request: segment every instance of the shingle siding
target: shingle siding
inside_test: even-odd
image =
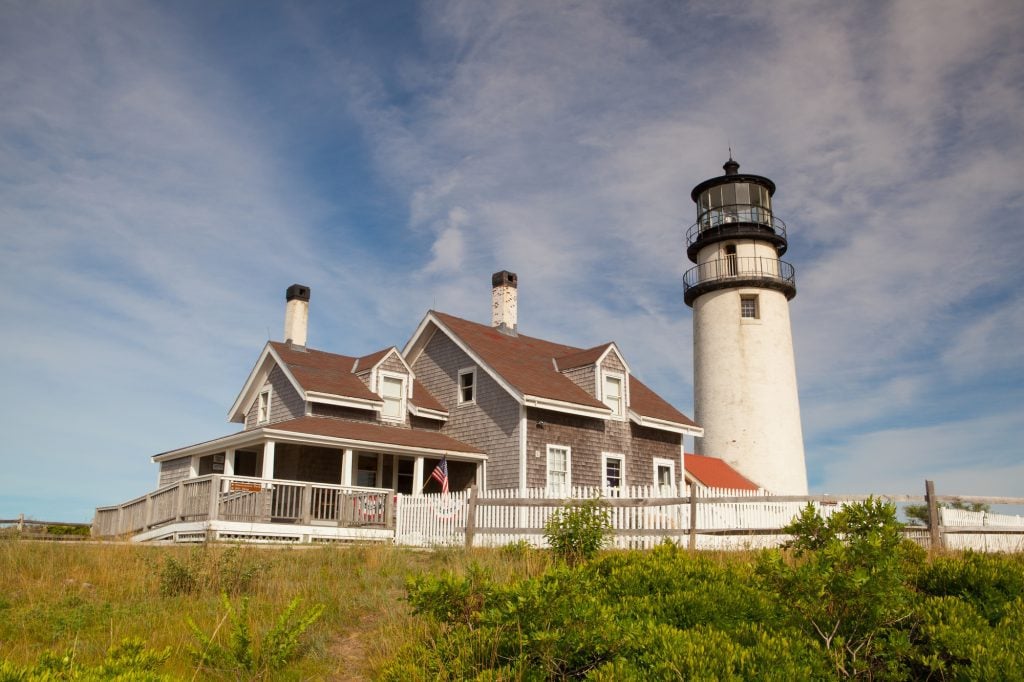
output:
[[[580,367],[570,369],[563,372],[564,375],[593,397],[598,398],[596,391],[596,374],[594,365],[585,365]]]
[[[520,407],[517,401],[490,377],[482,368],[478,368],[475,402],[458,405],[458,370],[474,366],[472,359],[442,332],[436,332],[414,364],[413,371],[434,397],[449,410],[449,420],[440,430],[447,435],[481,449],[488,455],[487,472],[487,488],[492,489],[519,487],[519,423]]]
[[[653,481],[653,458],[665,458],[677,462],[676,470],[678,475],[682,435],[640,427],[629,422],[597,419],[529,408],[527,412],[527,487],[546,487],[547,445],[569,446],[571,450],[571,485],[594,486],[601,485],[603,474],[601,470],[602,452],[624,455],[625,485],[651,485]],[[543,422],[543,428],[538,428],[538,422]]]
[[[181,458],[160,462],[159,487],[174,484],[189,477],[191,462],[191,457],[183,457]]]
[[[271,385],[271,402],[269,419],[268,424],[304,416],[305,412],[305,403],[279,366],[274,365],[264,386]],[[257,398],[248,409],[244,426],[247,429],[265,425],[257,423],[257,416],[259,401],[257,392]]]

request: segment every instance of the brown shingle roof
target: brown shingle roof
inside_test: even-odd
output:
[[[511,336],[503,333],[494,328],[435,311],[434,315],[508,383],[524,394],[606,409],[605,405],[582,389],[554,367],[554,358],[561,370],[593,363],[606,351],[610,343],[584,350],[523,335]],[[693,426],[695,423],[638,380],[630,376],[630,408],[642,416]]]
[[[630,374],[630,409],[643,416],[693,426],[697,426],[692,420],[678,410],[633,376]]]
[[[380,397],[370,391],[356,375],[351,372],[356,358],[311,349],[297,350],[287,343],[269,342],[304,390],[367,400],[380,401]]]
[[[393,349],[389,347],[359,358],[355,364],[354,371],[357,373],[369,371],[388,354]]]
[[[743,476],[723,460],[714,457],[685,453],[684,460],[686,472],[703,485],[708,487],[741,490],[759,490],[758,486]]]
[[[556,358],[558,369],[561,371],[595,364],[601,356],[612,344],[609,342],[589,349],[573,353]]]
[[[483,451],[436,431],[421,430],[379,425],[373,423],[349,421],[323,417],[308,416],[272,424],[264,427],[269,430],[278,430],[373,443],[475,454],[483,454]]]
[[[448,414],[448,410],[434,397],[418,379],[414,379],[412,403],[418,407]]]
[[[553,358],[579,353],[579,349],[520,334],[516,336],[505,334],[492,327],[472,322],[443,313],[435,312],[436,317],[508,383],[523,394],[605,409],[604,404],[591,396],[554,368]]]

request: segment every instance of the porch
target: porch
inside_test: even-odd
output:
[[[256,542],[326,542],[348,540],[389,540],[393,539],[395,494],[392,489],[212,474],[180,481],[119,505],[97,508],[93,525],[93,535],[99,537],[128,537],[137,542],[165,540],[179,542],[218,540]]]

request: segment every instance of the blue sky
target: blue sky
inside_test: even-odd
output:
[[[799,294],[791,305],[810,484],[816,492],[921,492],[927,477],[944,493],[1024,496],[1024,183],[1024,5],[1014,1],[853,3],[615,2],[32,2],[0,4],[0,271],[0,373],[0,518],[23,513],[42,519],[87,520],[96,506],[124,501],[156,486],[152,454],[233,432],[225,416],[265,340],[281,336],[285,288],[296,281],[312,287],[310,346],[356,355],[405,342],[429,307],[488,322],[491,272],[507,268],[520,274],[520,331],[584,347],[616,339],[636,373],[687,413],[692,413],[691,315],[681,300],[685,229],[695,220],[690,188],[720,172],[730,146],[744,170],[776,181],[775,212],[787,223]]]

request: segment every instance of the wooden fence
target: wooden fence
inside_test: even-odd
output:
[[[1018,516],[965,512],[940,506],[944,503],[968,503],[1024,505],[1024,498],[989,498],[969,496],[936,496],[932,482],[926,482],[926,495],[841,495],[781,496],[749,491],[691,488],[688,495],[680,496],[680,491],[638,486],[615,491],[573,487],[568,497],[553,498],[541,489],[530,489],[522,496],[518,490],[478,491],[474,488],[449,495],[398,496],[395,543],[416,546],[501,546],[518,540],[544,547],[544,527],[556,509],[598,497],[608,509],[613,530],[611,546],[626,549],[649,548],[667,540],[695,549],[749,549],[777,546],[789,538],[781,531],[809,503],[825,517],[849,503],[865,501],[871,497],[895,503],[925,503],[929,510],[929,525],[906,525],[905,535],[927,547],[995,551],[1024,551],[1024,519]]]

